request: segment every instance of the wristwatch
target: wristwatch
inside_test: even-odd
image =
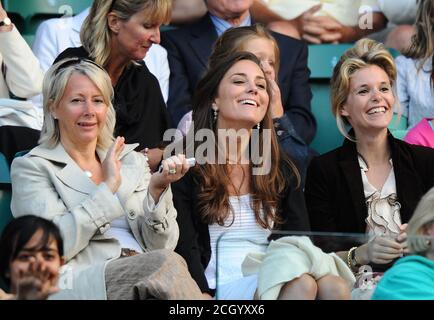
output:
[[[0,27],[5,26],[10,26],[12,23],[10,18],[9,17],[5,17],[1,22],[0,20]]]

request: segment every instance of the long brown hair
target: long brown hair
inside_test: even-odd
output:
[[[295,166],[280,149],[278,141],[274,131],[270,108],[268,108],[267,113],[261,123],[262,127],[259,131],[259,144],[262,149],[264,129],[268,129],[271,134],[271,150],[269,156],[271,163],[270,171],[263,175],[254,175],[252,162],[250,165],[249,177],[250,181],[250,192],[252,196],[252,208],[255,214],[256,221],[264,228],[270,228],[273,223],[283,223],[282,219],[277,214],[277,207],[281,196],[289,183],[283,170],[287,169],[299,181],[299,174]],[[234,219],[234,214],[230,205],[228,186],[232,184],[229,173],[227,164],[216,164],[206,163],[205,165],[197,166],[192,170],[200,188],[198,199],[198,207],[203,221],[209,224],[216,223],[223,226],[226,220],[232,213],[232,223]],[[193,99],[193,128],[195,136],[200,129],[211,129],[217,137],[217,127],[212,108],[213,102],[217,96],[221,81],[230,68],[239,61],[244,60],[252,61],[260,67],[260,62],[256,56],[247,52],[234,52],[214,61],[210,66],[207,72],[198,84]],[[199,145],[197,141],[189,141],[185,138],[185,143],[193,143],[195,152]],[[215,145],[215,152],[218,148],[216,138]],[[270,96],[269,86],[267,84],[267,91]]]
[[[419,4],[416,20],[416,32],[412,39],[412,42],[409,48],[403,53],[407,57],[420,60],[417,66],[418,70],[420,70],[428,59],[431,59],[431,83],[434,87],[434,60],[433,56],[434,52],[434,0],[421,0]]]

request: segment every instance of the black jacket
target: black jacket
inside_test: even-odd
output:
[[[365,233],[367,226],[365,220],[369,214],[365,201],[362,178],[358,160],[356,144],[346,139],[341,147],[313,159],[308,169],[305,191],[305,195],[312,231],[356,233]],[[402,223],[408,222],[421,198],[434,184],[434,149],[409,144],[394,138],[389,132],[388,137],[396,182],[397,196],[401,207],[400,211]],[[348,250],[350,247],[334,247],[333,250]]]
[[[190,273],[197,283],[202,292],[211,292],[208,285],[205,275],[205,270],[210,260],[211,254],[210,238],[208,225],[201,220],[197,205],[197,196],[200,189],[192,171],[189,171],[182,179],[172,185],[174,204],[177,211],[177,219],[180,231],[178,243],[175,251],[181,255],[187,262]],[[283,197],[278,207],[279,213],[285,222],[277,229],[291,231],[302,231],[310,229],[302,189],[293,187],[295,184],[295,178],[289,174],[290,170],[285,170],[287,173],[287,180],[290,184],[283,193]]]

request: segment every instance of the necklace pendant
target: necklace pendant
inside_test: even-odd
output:
[[[84,171],[84,172],[87,176],[87,177],[91,178],[93,176],[92,172],[91,172],[87,170]]]

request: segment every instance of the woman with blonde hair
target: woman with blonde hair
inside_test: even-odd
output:
[[[114,99],[114,105],[116,112],[116,124],[115,133],[125,137],[127,143],[139,143],[138,150],[151,149],[147,154],[151,168],[155,170],[161,160],[162,152],[157,147],[161,146],[164,133],[169,127],[168,115],[162,94],[157,79],[150,73],[143,60],[152,45],[160,42],[160,25],[169,21],[171,12],[171,0],[95,0],[82,27],[80,37],[83,46],[78,48],[68,48],[57,57],[55,62],[65,58],[78,57],[92,60],[102,67],[108,72],[115,92]]]
[[[407,300],[411,299],[422,300],[434,300],[434,293],[432,289],[434,286],[434,188],[431,188],[421,200],[408,224],[407,230],[409,250],[413,255],[400,259],[386,272],[377,286],[372,298],[378,300]]]
[[[346,138],[342,146],[313,160],[308,168],[305,193],[312,231],[357,233],[368,233],[371,237],[369,242],[331,246],[355,272],[361,265],[370,265],[374,272],[383,271],[395,260],[408,252],[406,240],[406,226],[420,197],[434,185],[434,150],[423,147],[410,145],[394,138],[388,130],[393,115],[396,97],[395,92],[396,70],[393,58],[383,45],[372,40],[362,39],[344,53],[335,67],[331,81],[331,92],[332,110],[337,122],[337,126]],[[351,130],[346,133],[346,126],[350,126]]]
[[[176,220],[176,211],[173,205],[170,184],[183,176],[189,168],[183,155],[173,156],[163,161],[162,170],[152,175],[144,155],[134,151],[138,144],[128,145],[123,137],[114,138],[115,112],[112,104],[113,92],[110,77],[100,66],[89,60],[74,58],[60,61],[48,70],[43,83],[44,122],[39,145],[24,156],[15,159],[11,165],[12,195],[11,210],[15,217],[32,214],[54,222],[58,226],[63,237],[67,272],[62,274],[61,283],[65,284],[59,294],[70,299],[187,299],[200,297],[200,292],[187,270],[184,259],[173,252],[178,240],[179,230]]]

